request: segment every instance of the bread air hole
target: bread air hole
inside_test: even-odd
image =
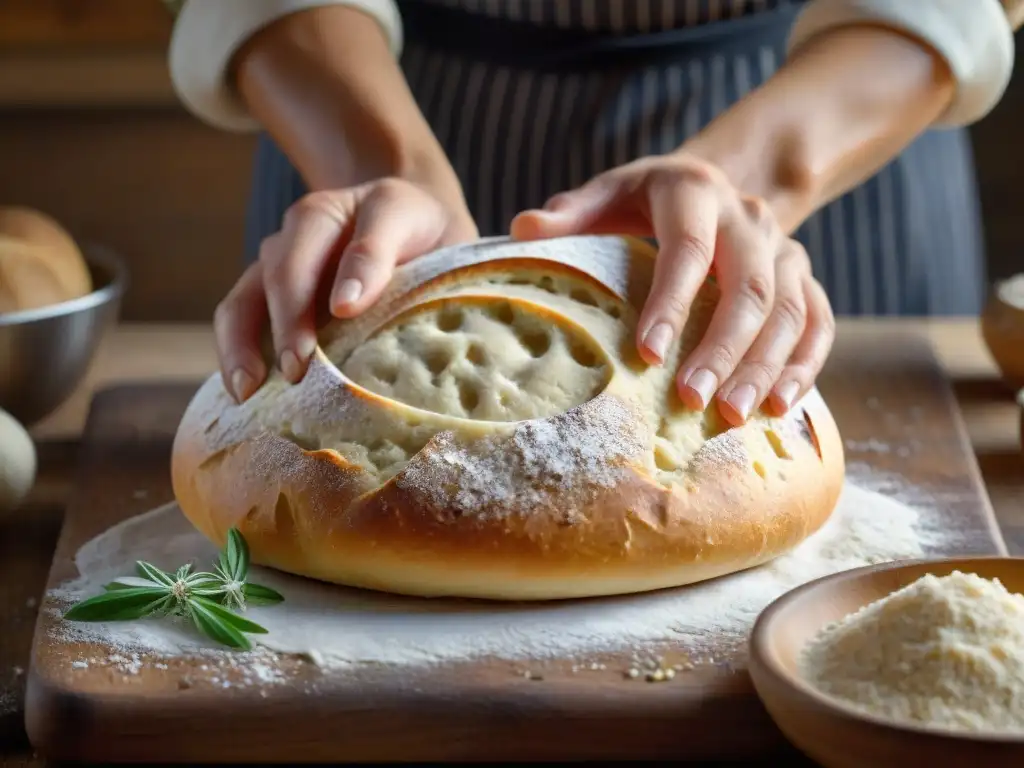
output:
[[[574,288],[570,293],[570,298],[579,303],[589,306],[597,306],[598,304],[593,295],[587,290],[580,288]]]
[[[432,375],[437,376],[447,368],[451,361],[449,353],[444,350],[432,350],[425,355],[423,361],[426,366]]]
[[[486,359],[484,349],[478,343],[473,343],[468,348],[466,354],[466,359],[475,366],[481,366],[485,364]]]
[[[549,351],[551,344],[551,338],[548,332],[537,330],[532,330],[519,333],[519,340],[522,345],[531,356],[535,358],[541,357]]]
[[[515,320],[515,314],[511,305],[507,302],[500,302],[490,308],[489,313],[494,319],[503,324],[508,325],[512,325]]]
[[[569,340],[569,352],[576,363],[585,368],[594,368],[599,367],[601,363],[596,354],[590,347],[575,339]]]
[[[373,376],[385,385],[392,386],[397,382],[398,376],[398,372],[397,368],[390,366],[382,366],[373,370]]]
[[[799,422],[801,427],[801,434],[811,443],[820,461],[822,458],[822,454],[819,441],[810,415],[805,409],[801,409],[803,419]]]
[[[445,333],[450,333],[460,329],[463,322],[463,315],[462,310],[457,307],[446,307],[438,314],[437,321],[437,326],[439,330]]]
[[[610,317],[617,320],[622,318],[622,311],[618,305],[611,304],[606,306],[604,312]]]
[[[465,413],[471,415],[479,405],[480,397],[476,388],[472,383],[465,381],[460,381],[458,386],[460,403]]]
[[[781,436],[772,429],[765,429],[764,433],[767,440],[771,446],[776,456],[781,459],[791,459],[792,457],[783,444]]]

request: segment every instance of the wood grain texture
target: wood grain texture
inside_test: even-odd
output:
[[[82,45],[107,46],[143,44],[162,47],[168,43],[173,25],[173,16],[160,0],[4,0],[0,5],[0,47],[21,47]]]
[[[72,675],[71,659],[98,653],[96,648],[62,646],[48,642],[49,617],[40,615],[28,684],[27,722],[36,747],[50,758],[90,760],[153,759],[152,736],[188,732],[189,739],[160,739],[163,760],[402,760],[626,758],[751,759],[794,755],[755,697],[741,658],[722,654],[716,664],[681,673],[672,683],[656,685],[624,679],[627,655],[608,655],[605,671],[572,674],[572,660],[529,665],[543,680],[525,679],[519,665],[497,660],[404,674],[388,669],[327,677],[299,659],[287,663],[291,683],[268,690],[265,698],[198,682],[183,692],[177,687],[183,673],[202,678],[186,661],[167,670],[146,667],[126,684],[105,674]],[[927,344],[917,335],[889,336],[885,348],[867,338],[838,345],[821,384],[847,440],[917,446],[908,452],[849,451],[849,460],[900,474],[940,500],[946,524],[962,532],[962,547],[933,555],[997,554],[1004,551],[952,394]],[[68,511],[50,576],[51,586],[75,574],[72,555],[83,542],[115,523],[170,498],[168,463],[171,438],[194,386],[112,388],[98,395],[89,419],[77,494]]]

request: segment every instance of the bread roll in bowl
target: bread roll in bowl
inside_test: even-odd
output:
[[[55,219],[41,212],[25,207],[0,207],[0,312],[14,312],[42,308],[84,296],[92,291],[92,279],[83,255],[72,237]]]
[[[762,564],[794,547],[823,525],[836,505],[845,473],[842,446],[832,415],[814,390],[783,419],[757,414],[742,427],[729,428],[714,404],[705,412],[690,411],[679,401],[673,381],[681,356],[701,338],[718,297],[713,282],[702,291],[682,336],[664,367],[646,366],[635,352],[636,323],[651,283],[655,251],[643,241],[613,237],[579,237],[524,244],[499,239],[435,252],[400,267],[382,299],[358,319],[328,322],[307,375],[298,385],[288,385],[277,370],[248,402],[236,406],[215,374],[202,385],[183,416],[173,447],[172,472],[174,492],[185,516],[218,545],[234,525],[245,535],[256,563],[319,580],[408,595],[540,600],[632,593],[692,583]]]

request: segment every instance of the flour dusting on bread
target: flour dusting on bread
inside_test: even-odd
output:
[[[619,401],[600,397],[551,420],[522,422],[510,435],[487,438],[461,446],[451,433],[445,433],[423,461],[412,462],[396,480],[399,485],[414,489],[434,506],[449,508],[461,514],[473,514],[477,512],[529,514],[532,509],[547,508],[591,485],[610,487],[622,480],[626,461],[639,459],[645,448],[634,425],[638,416]],[[568,504],[564,515],[569,523],[579,512]]]

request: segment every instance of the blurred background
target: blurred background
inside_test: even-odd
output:
[[[240,270],[243,216],[248,192],[253,137],[220,132],[202,125],[178,105],[166,71],[166,53],[172,19],[160,0],[0,0],[0,203],[30,206],[51,214],[82,241],[101,243],[126,260],[132,283],[121,308],[123,321],[207,321]],[[1024,245],[1018,200],[1024,181],[1024,153],[1020,149],[1024,112],[1024,64],[1018,56],[1017,74],[1006,97],[996,110],[973,128],[991,280],[1017,273]]]

